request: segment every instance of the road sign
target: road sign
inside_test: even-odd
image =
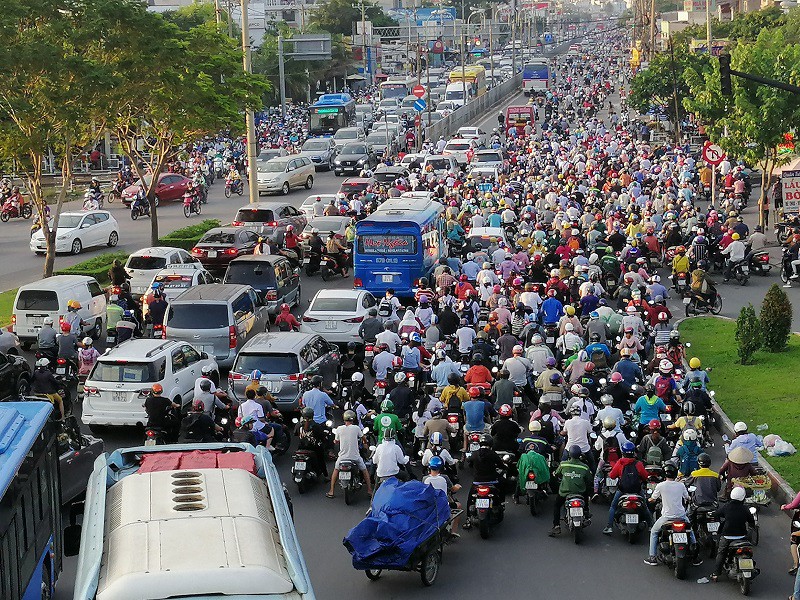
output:
[[[422,98],[426,95],[426,90],[424,86],[420,85],[417,85],[412,88],[412,94],[418,98]]]
[[[419,114],[418,113],[415,117],[415,120],[414,125],[417,126],[417,127],[421,125],[421,118]]]
[[[420,98],[414,102],[413,106],[415,110],[419,112],[423,111],[426,107],[427,106],[425,100],[424,100]]]
[[[702,150],[702,156],[705,161],[715,166],[719,165],[725,158],[725,152],[719,145],[713,144],[705,144]]]

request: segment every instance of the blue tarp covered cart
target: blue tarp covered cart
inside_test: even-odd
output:
[[[424,585],[432,585],[437,576],[442,557],[443,546],[450,538],[450,524],[453,517],[446,494],[418,481],[401,482],[395,478],[389,478],[379,487],[374,496],[370,515],[349,532],[342,542],[351,554],[354,568],[365,571],[368,578],[376,580],[384,570],[419,571]]]

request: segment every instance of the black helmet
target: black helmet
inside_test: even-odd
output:
[[[378,314],[376,309],[374,308],[370,308],[372,309],[369,309],[368,313],[370,317],[376,317],[377,315]]]
[[[645,387],[645,391],[649,394],[651,394],[655,392],[655,386],[652,382],[648,382]]]
[[[452,385],[458,385],[460,382],[460,378],[458,374],[456,373],[450,373],[448,376],[448,383]]]
[[[472,360],[473,364],[478,364],[482,363],[484,358],[482,354],[480,353],[475,353]]]
[[[670,479],[676,479],[678,475],[678,470],[677,466],[670,462],[666,462],[664,466],[664,476]]]
[[[208,379],[202,379],[200,382],[200,389],[204,392],[210,392],[211,388],[211,381]]]
[[[256,391],[256,395],[259,396],[265,396],[269,393],[266,387],[262,386],[260,386]]]
[[[599,342],[601,338],[599,333],[595,332],[590,335],[590,340],[593,342]]]
[[[703,452],[698,457],[698,466],[706,468],[710,467],[712,460],[709,454]]]
[[[426,277],[422,277],[419,281],[419,287],[423,287],[424,288],[428,286],[429,284],[428,280]]]
[[[319,375],[315,375],[311,380],[312,386],[316,387],[320,387],[322,385],[323,381],[323,377]]]
[[[576,445],[572,445],[569,449],[569,457],[573,459],[577,459],[581,457],[582,453],[580,447]]]
[[[479,441],[480,447],[491,448],[492,448],[493,444],[493,440],[491,436],[487,434],[482,434]]]
[[[313,419],[314,415],[314,409],[309,407],[305,407],[301,412],[301,415],[303,419]]]
[[[352,341],[350,341],[349,343],[348,341],[347,347],[348,351],[355,351],[357,347],[357,346],[356,342]]]

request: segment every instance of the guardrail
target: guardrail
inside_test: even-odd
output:
[[[475,124],[475,119],[483,116],[490,109],[517,92],[521,91],[522,81],[522,74],[517,74],[512,78],[493,88],[483,95],[470,101],[465,105],[439,121],[428,126],[425,133],[427,140],[437,140],[441,135],[447,138],[463,126]]]

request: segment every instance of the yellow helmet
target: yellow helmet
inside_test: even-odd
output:
[[[733,240],[738,240],[740,239],[740,235],[736,232],[731,235],[733,236],[731,236]]]
[[[689,362],[689,365],[691,369],[698,369],[701,367],[701,363],[700,359],[696,357],[692,357]]]
[[[568,316],[574,316],[575,312],[575,307],[571,305],[567,305],[565,308],[565,311]]]
[[[485,194],[485,198],[487,199],[491,199],[492,198],[492,194],[490,192],[486,192]]]
[[[67,304],[68,309],[69,308],[78,309],[82,308],[79,302],[75,300],[69,300]]]

